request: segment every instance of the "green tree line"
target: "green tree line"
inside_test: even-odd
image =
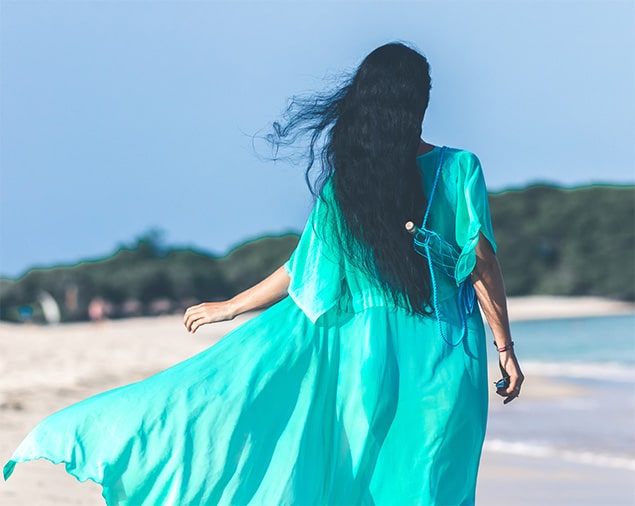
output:
[[[163,247],[159,233],[152,231],[136,240],[134,244],[120,248],[108,258],[70,266],[31,270],[19,279],[0,279],[0,319],[10,321],[45,320],[40,300],[44,291],[58,303],[62,321],[87,320],[91,315],[91,305],[100,304],[101,314],[107,317],[122,317],[180,311],[195,302],[226,299],[263,279],[287,259],[297,243],[298,236],[293,234],[261,238],[241,245],[222,258],[199,251]],[[592,295],[635,301],[635,187],[594,186],[569,190],[546,185],[537,185],[524,189],[490,195],[490,205],[500,261],[509,295]]]
[[[564,189],[546,185],[537,185],[518,191],[508,191],[490,196],[492,219],[499,249],[498,255],[509,295],[593,295],[625,300],[635,300],[635,186],[593,186],[574,189]]]

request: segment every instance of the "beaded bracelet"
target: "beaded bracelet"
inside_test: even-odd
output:
[[[494,345],[499,353],[507,351],[513,348],[514,347],[514,343],[512,340],[510,344],[503,347],[499,348],[498,347],[495,341],[494,340]]]

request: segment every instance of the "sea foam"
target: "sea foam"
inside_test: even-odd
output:
[[[558,459],[574,463],[592,465],[600,467],[626,469],[635,471],[635,459],[631,457],[605,454],[583,451],[577,451],[561,449],[553,446],[514,441],[508,441],[497,439],[486,439],[483,449],[488,452],[508,454],[539,458],[543,458]]]

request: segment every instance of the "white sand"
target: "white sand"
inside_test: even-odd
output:
[[[4,463],[31,427],[51,412],[102,391],[139,380],[185,359],[210,346],[238,324],[253,315],[249,315],[230,322],[204,327],[195,335],[188,334],[182,325],[181,316],[109,321],[98,324],[83,323],[46,327],[0,323],[0,466]],[[490,456],[485,452],[479,486],[479,497],[483,505],[522,504],[509,498],[525,489],[535,495],[526,497],[538,497],[536,490],[546,482],[555,489],[566,482],[572,487],[588,478],[593,480],[598,469],[563,465],[560,474],[553,474],[553,464],[549,470],[542,469],[538,462],[505,455]],[[0,505],[103,505],[99,487],[92,483],[80,484],[64,473],[62,466],[54,466],[44,461],[17,466],[14,475],[6,484],[0,481]],[[633,305],[598,299],[583,299],[531,297],[509,300],[511,319],[534,319],[540,317],[566,317],[635,312]],[[563,395],[584,395],[584,389],[556,384],[545,378],[533,378],[522,393],[526,399]],[[506,475],[504,490],[500,488],[500,474]],[[561,495],[558,504],[574,504]],[[617,478],[625,478],[624,471]],[[514,482],[521,488],[514,489]]]
[[[510,320],[515,321],[584,317],[599,316],[604,316],[635,313],[635,304],[627,302],[611,300],[597,297],[566,297],[544,296],[528,296],[524,297],[511,297],[508,301],[508,309]]]

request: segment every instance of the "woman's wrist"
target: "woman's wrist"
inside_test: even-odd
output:
[[[500,353],[513,350],[514,344],[515,343],[511,340],[505,342],[500,345],[495,341],[493,343],[499,353]]]
[[[225,302],[228,314],[227,315],[229,320],[231,320],[242,313],[239,306],[238,302],[236,301],[234,296],[234,298],[230,299]]]

